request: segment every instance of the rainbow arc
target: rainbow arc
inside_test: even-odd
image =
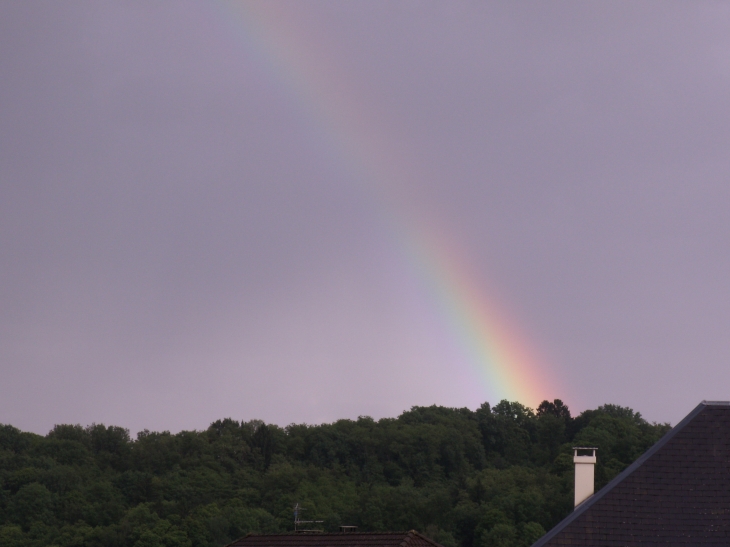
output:
[[[367,180],[372,200],[393,230],[412,266],[412,274],[428,285],[431,300],[485,385],[487,395],[493,402],[505,398],[533,406],[556,393],[546,375],[547,367],[530,349],[526,339],[508,319],[508,315],[489,297],[483,282],[477,281],[466,260],[458,257],[444,230],[431,219],[424,218],[405,190],[418,176],[417,167],[381,144],[389,141],[387,132],[373,122],[378,116],[368,115],[354,99],[355,93],[350,92],[322,60],[325,48],[320,48],[282,13],[277,4],[265,2],[224,1],[224,16],[232,18],[241,29],[246,47],[255,50],[277,79],[286,86],[328,136],[334,152],[358,175]]]

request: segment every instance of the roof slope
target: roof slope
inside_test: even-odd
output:
[[[702,402],[682,421],[633,464],[534,544],[532,547],[582,546],[620,547],[641,545],[708,546],[730,545],[730,402]]]
[[[298,533],[276,534],[250,534],[231,543],[228,547],[443,547],[414,530],[406,532],[338,533]]]

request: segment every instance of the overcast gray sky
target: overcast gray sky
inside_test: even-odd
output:
[[[630,406],[651,420],[676,422],[702,399],[730,399],[730,5],[723,2],[267,2],[263,4],[226,2],[0,2],[0,422],[44,434],[56,423],[104,423],[152,430],[203,428],[217,418],[314,423],[361,415],[394,416],[413,405],[479,406],[506,393],[479,367],[494,366],[509,378],[510,362],[478,363],[443,305],[448,282],[428,286],[428,264],[415,263],[403,233],[414,228],[413,212],[466,267],[474,285],[461,293],[499,300],[498,322],[509,321],[512,335],[538,357],[516,385],[533,382],[532,395],[565,400],[575,413],[607,402]]]

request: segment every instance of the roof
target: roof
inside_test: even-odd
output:
[[[361,533],[357,532],[337,533],[297,533],[275,534],[250,534],[231,543],[228,547],[442,547],[441,545],[415,531],[415,529],[407,532],[383,532]]]
[[[582,546],[620,547],[640,545],[730,546],[730,402],[704,401],[635,462],[597,493],[577,507],[574,512],[534,544],[533,547]]]

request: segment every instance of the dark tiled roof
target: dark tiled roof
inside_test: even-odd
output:
[[[339,533],[298,533],[276,534],[250,534],[231,543],[228,547],[442,547],[441,545],[429,539],[415,531],[405,532]]]
[[[535,547],[580,546],[618,547],[671,545],[676,546],[730,546],[730,404],[722,402],[703,402],[638,460],[596,494],[581,505],[568,517],[532,546]]]

